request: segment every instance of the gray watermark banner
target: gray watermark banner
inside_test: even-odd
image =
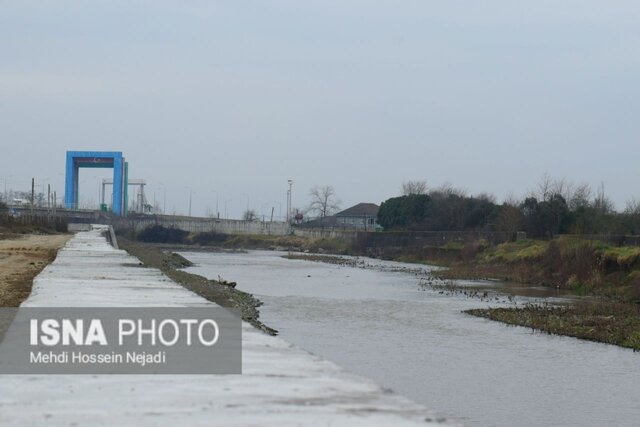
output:
[[[241,318],[237,312],[219,307],[173,308],[0,308],[0,374],[242,374],[242,331]]]

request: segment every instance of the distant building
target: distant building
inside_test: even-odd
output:
[[[338,226],[374,231],[377,224],[377,217],[379,206],[372,203],[360,203],[333,215],[337,220]]]
[[[360,203],[333,215],[309,221],[302,224],[303,227],[319,227],[353,229],[367,231],[375,231],[377,224],[377,215],[379,206],[372,203]]]
[[[28,200],[27,199],[13,198],[12,203],[11,201],[11,206],[26,206],[31,204],[32,203]]]

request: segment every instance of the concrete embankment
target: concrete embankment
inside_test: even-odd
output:
[[[334,364],[293,346],[278,338],[266,335],[244,322],[242,343],[243,375],[155,375],[28,375],[0,377],[0,425],[116,425],[121,426],[162,425],[242,426],[253,425],[285,426],[304,425],[385,426],[428,425],[433,416],[426,408],[398,395],[386,392],[372,381],[350,374]],[[140,267],[138,259],[110,246],[102,235],[104,226],[94,226],[91,231],[76,234],[59,253],[57,259],[35,279],[32,294],[22,305],[30,307],[190,307],[210,306],[214,304],[180,286],[155,269]]]

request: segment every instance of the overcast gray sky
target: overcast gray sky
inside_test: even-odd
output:
[[[512,192],[519,195],[533,188],[544,173],[598,186],[601,180],[619,209],[630,196],[640,196],[639,140],[640,129],[640,2],[634,1],[417,1],[296,0],[282,1],[0,1],[0,181],[9,176],[9,187],[26,189],[32,175],[38,183],[49,182],[63,194],[65,150],[122,150],[130,163],[130,177],[147,179],[150,198],[163,199],[162,182],[167,188],[167,211],[187,212],[189,188],[193,190],[193,213],[203,215],[207,207],[215,209],[216,192],[222,215],[226,198],[229,215],[238,217],[248,204],[261,213],[285,207],[287,179],[294,179],[294,207],[307,205],[310,186],[333,185],[345,208],[358,202],[379,202],[397,194],[402,180],[425,179],[432,187],[448,181],[473,193],[488,191],[501,198]],[[83,195],[97,199],[99,179],[109,172],[84,172]]]

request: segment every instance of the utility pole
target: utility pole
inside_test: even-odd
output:
[[[51,191],[50,184],[48,184],[48,192],[47,205],[47,209],[48,213],[50,213],[51,205]]]
[[[223,219],[229,219],[228,217],[227,202],[232,201],[232,200],[230,197],[229,199],[225,198],[224,203],[225,201],[225,218]]]
[[[287,223],[289,224],[291,223],[291,219],[292,199],[292,186],[293,182],[290,178],[288,181],[289,188],[287,194]]]
[[[32,178],[31,195],[31,207],[30,212],[33,217],[33,212],[35,197],[35,178]]]
[[[187,216],[191,217],[192,200],[192,191],[190,188],[189,199],[189,215]]]

